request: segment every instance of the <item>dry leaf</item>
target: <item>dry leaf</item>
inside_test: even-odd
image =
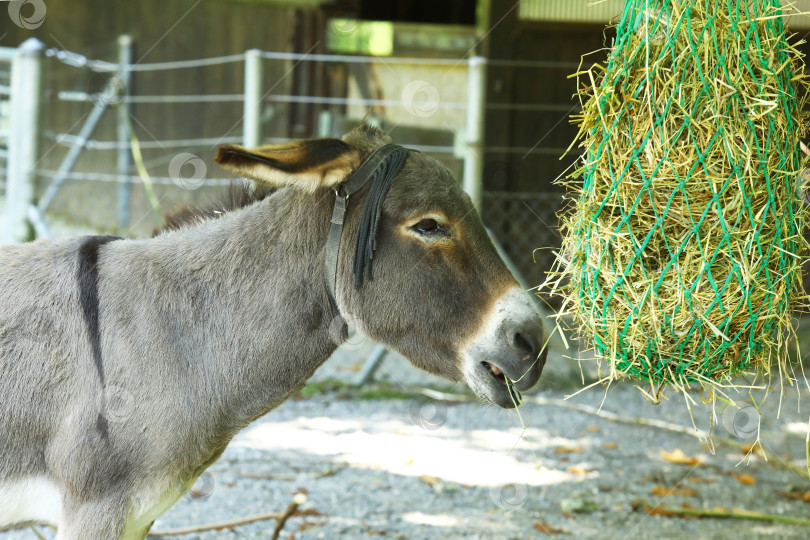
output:
[[[751,453],[755,453],[762,450],[761,446],[759,442],[754,442],[744,446],[741,450],[744,455],[747,455]]]
[[[754,477],[748,474],[742,474],[732,473],[732,475],[736,480],[742,484],[747,485],[755,485],[756,481]]]
[[[598,432],[600,428],[596,425],[590,425],[586,427],[586,431],[591,432]]]
[[[588,472],[592,472],[592,470],[588,470],[582,467],[578,466],[573,466],[568,468],[568,472],[574,474],[582,476],[586,475]]]
[[[688,479],[689,482],[694,483],[702,483],[711,484],[715,483],[715,479],[708,479],[700,477],[694,476]]]
[[[651,494],[655,495],[664,496],[692,496],[696,495],[696,490],[689,488],[666,488],[662,486],[656,486],[651,489]]]
[[[550,525],[546,523],[539,522],[535,522],[534,527],[536,530],[546,534],[558,534],[566,532],[561,529],[555,528]]]
[[[419,479],[426,483],[430,485],[434,485],[439,483],[440,479],[438,477],[432,476],[428,476],[424,475],[419,477]]]
[[[687,457],[681,450],[676,448],[672,453],[668,452],[662,449],[659,449],[660,454],[663,459],[671,463],[695,466],[702,464],[701,460],[696,457]]]
[[[581,447],[575,446],[562,446],[555,448],[554,454],[577,453],[582,453],[583,451]]]
[[[612,450],[617,448],[618,444],[615,442],[607,442],[609,443],[604,443],[599,446],[604,449],[608,449]]]
[[[776,492],[779,496],[790,499],[800,500],[804,502],[810,502],[810,491],[800,492],[786,492],[778,491]]]

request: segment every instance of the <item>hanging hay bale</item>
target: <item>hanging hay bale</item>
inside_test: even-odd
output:
[[[774,358],[784,361],[787,339],[793,332],[790,316],[801,293],[800,251],[803,212],[796,187],[804,160],[798,145],[806,127],[801,112],[805,102],[806,83],[801,55],[787,42],[778,0],[628,0],[607,63],[578,74],[582,112],[574,117],[584,155],[580,182],[566,181],[576,194],[573,210],[563,214],[564,242],[551,283],[563,297],[563,311],[571,314],[582,335],[592,339],[597,354],[610,361],[611,378],[649,379],[656,394],[664,384],[716,383],[742,372],[767,372]]]

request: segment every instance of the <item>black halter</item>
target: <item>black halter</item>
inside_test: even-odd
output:
[[[394,144],[388,144],[378,149],[355,171],[350,175],[346,182],[335,190],[336,197],[326,246],[325,269],[325,283],[333,315],[341,316],[336,301],[336,289],[337,269],[342,235],[348,200],[350,196],[358,191],[371,180],[372,185],[362,213],[355,250],[353,269],[355,289],[359,287],[365,279],[373,280],[372,261],[376,243],[376,234],[382,209],[382,203],[391,185],[405,163],[409,150]],[[341,321],[339,330],[341,341],[345,340],[346,332],[345,322]]]

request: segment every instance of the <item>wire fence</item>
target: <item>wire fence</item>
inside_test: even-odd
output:
[[[51,96],[43,113],[42,156],[37,165],[39,210],[45,223],[49,214],[108,232],[138,236],[149,234],[161,219],[161,213],[181,204],[203,203],[233,181],[218,172],[212,158],[218,145],[229,143],[250,144],[249,116],[258,118],[254,140],[258,143],[277,143],[310,136],[340,136],[365,117],[376,123],[402,145],[432,154],[461,179],[466,165],[464,146],[468,133],[468,59],[378,57],[255,51],[213,58],[141,64],[94,60],[77,53],[53,48],[44,50],[46,95]],[[531,192],[489,187],[482,197],[482,216],[530,284],[538,284],[553,261],[553,248],[560,246],[556,215],[563,199],[544,182]],[[534,156],[559,156],[565,149],[539,141],[479,148],[485,153],[524,159]],[[554,103],[525,103],[484,103],[484,110],[521,114],[550,113],[566,119],[572,108]],[[577,66],[550,62],[492,62],[527,69],[572,69]],[[251,94],[247,79],[251,54],[259,58],[259,94]],[[0,101],[8,80],[0,69]],[[121,58],[121,50],[111,46],[109,55]],[[6,157],[0,137],[0,166]]]
[[[485,191],[483,202],[483,218],[488,227],[497,234],[506,252],[527,282],[534,286],[541,284],[545,278],[546,272],[551,269],[555,259],[555,252],[560,247],[561,241],[557,215],[563,206],[563,196],[559,193],[541,193]]]
[[[4,197],[6,193],[6,172],[8,157],[8,153],[5,147],[0,147],[0,197]],[[5,141],[0,141],[0,145],[5,145]]]
[[[5,197],[8,156],[8,128],[10,120],[11,104],[10,105],[11,87],[11,63],[7,59],[7,55],[0,55],[0,197]]]

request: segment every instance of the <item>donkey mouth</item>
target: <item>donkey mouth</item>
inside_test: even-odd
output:
[[[515,387],[513,381],[507,377],[499,367],[489,362],[484,361],[480,363],[486,369],[489,374],[504,391],[508,394],[513,406],[519,406],[522,402],[522,397],[519,391]]]

